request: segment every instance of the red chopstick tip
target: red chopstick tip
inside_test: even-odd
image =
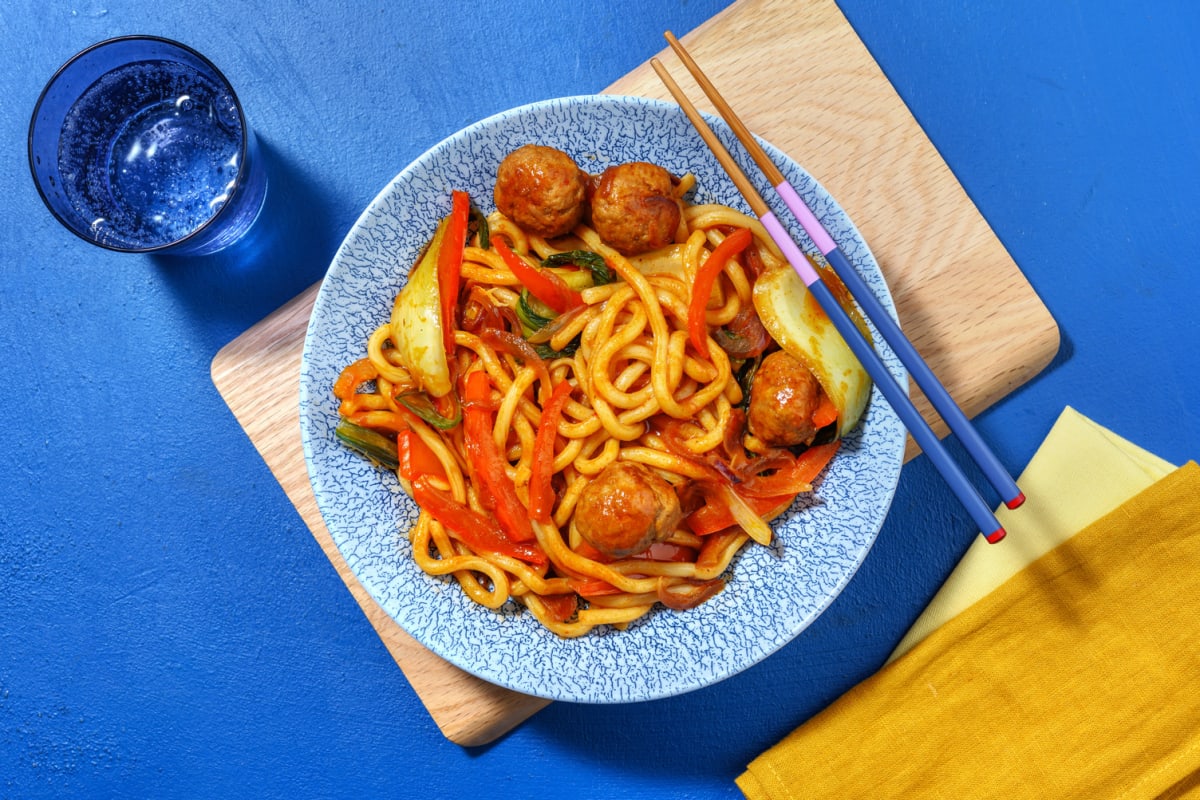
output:
[[[994,544],[999,542],[1005,538],[1006,534],[1006,530],[1002,527],[985,536],[986,541],[990,544]]]
[[[1023,492],[1019,492],[1015,497],[1005,502],[1008,509],[1015,509],[1021,506],[1025,502],[1026,498]]]

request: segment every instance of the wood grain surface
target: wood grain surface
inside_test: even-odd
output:
[[[1060,345],[1057,325],[832,0],[741,0],[681,39],[749,128],[791,156],[828,189],[859,227],[885,274],[907,334],[967,414],[973,416],[1034,376],[1050,362]],[[212,361],[212,380],[445,736],[466,747],[490,742],[544,707],[548,702],[489,684],[441,660],[413,640],[372,600],[347,567],[322,520],[308,478],[300,440],[298,405],[299,367],[305,331],[318,287],[314,285],[223,348]],[[648,62],[607,88],[604,92],[670,99]],[[665,50],[658,55],[699,108],[713,110],[674,55]],[[941,436],[947,431],[914,386],[914,402]]]

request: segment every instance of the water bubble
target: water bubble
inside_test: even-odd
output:
[[[233,96],[227,93],[223,93],[216,98],[215,105],[216,116],[219,124],[231,129],[236,129],[240,124],[236,100]]]

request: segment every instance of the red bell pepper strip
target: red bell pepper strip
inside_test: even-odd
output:
[[[724,239],[713,251],[697,272],[688,314],[689,338],[694,348],[705,357],[709,357],[708,334],[705,313],[717,275],[723,270],[727,262],[747,247],[752,239],[752,232],[746,228],[739,228]]]
[[[551,618],[558,622],[565,622],[575,615],[578,608],[578,597],[574,594],[565,594],[561,595],[542,595],[538,597]]]
[[[696,536],[706,536],[729,528],[737,524],[732,512],[726,504],[714,496],[709,496],[705,504],[687,516],[684,522]],[[795,499],[795,493],[777,497],[748,497],[744,499],[751,509],[762,517],[772,516],[782,511]]]
[[[810,447],[794,459],[792,464],[769,475],[749,477],[738,488],[740,494],[745,497],[757,496],[768,497],[797,493],[810,490],[812,483],[831,460],[840,446],[840,439],[826,444]]]
[[[837,420],[838,416],[838,409],[829,396],[822,390],[820,397],[820,402],[811,419],[816,429],[819,430],[831,424]]]
[[[411,483],[424,474],[445,480],[446,474],[443,466],[432,449],[420,437],[415,431],[408,429],[397,434],[398,468],[400,476]]]
[[[548,564],[549,560],[544,551],[536,544],[512,541],[494,520],[456,501],[433,487],[429,476],[419,476],[413,484],[413,496],[418,505],[430,514],[448,530],[451,535],[461,540],[474,552],[499,554],[520,560],[540,567]]]
[[[550,522],[555,497],[551,482],[553,474],[554,448],[558,426],[562,416],[562,411],[570,395],[572,388],[569,382],[565,380],[555,386],[550,398],[543,410],[535,438],[532,459],[529,489],[529,512],[536,521]]]
[[[752,510],[763,518],[772,517],[783,511],[795,498],[799,492],[796,487],[803,488],[810,485],[832,459],[840,446],[840,439],[828,444],[811,447],[795,459],[793,464],[769,476],[753,477],[734,489]],[[723,530],[737,524],[733,514],[716,492],[706,492],[706,504],[692,512],[684,521],[694,534],[703,536]]]
[[[588,577],[584,578],[572,578],[567,581],[572,589],[580,596],[586,598],[621,594],[622,590],[603,580],[596,578]]]
[[[572,548],[577,554],[596,562],[607,564],[613,563],[617,559],[596,549],[585,540],[581,540]]]
[[[545,269],[529,264],[510,248],[500,236],[492,240],[493,245],[509,269],[534,297],[558,313],[562,313],[574,307],[585,304],[579,292],[569,287],[560,277]]]
[[[437,269],[443,342],[448,360],[453,356],[455,345],[456,312],[461,278],[462,261],[470,212],[469,194],[455,189],[452,193],[452,208],[447,227],[438,255]]]
[[[378,370],[368,358],[363,358],[353,362],[344,368],[335,382],[332,391],[335,397],[340,400],[346,400],[356,392],[359,386],[378,377]]]
[[[474,474],[480,485],[480,499],[486,506],[491,499],[490,506],[500,525],[514,542],[529,542],[535,539],[528,512],[516,494],[515,487],[506,471],[503,457],[493,438],[493,425],[492,412],[489,406],[491,386],[487,373],[475,370],[466,377],[463,407],[465,445],[474,469]]]

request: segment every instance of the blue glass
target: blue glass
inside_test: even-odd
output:
[[[35,182],[50,211],[69,229],[86,240],[114,251],[200,255],[214,252],[236,241],[252,227],[264,203],[267,182],[255,141],[236,94],[219,70],[202,55],[179,43],[157,37],[137,36],[111,39],[92,46],[67,62],[48,83],[34,110],[29,133],[29,159]]]

